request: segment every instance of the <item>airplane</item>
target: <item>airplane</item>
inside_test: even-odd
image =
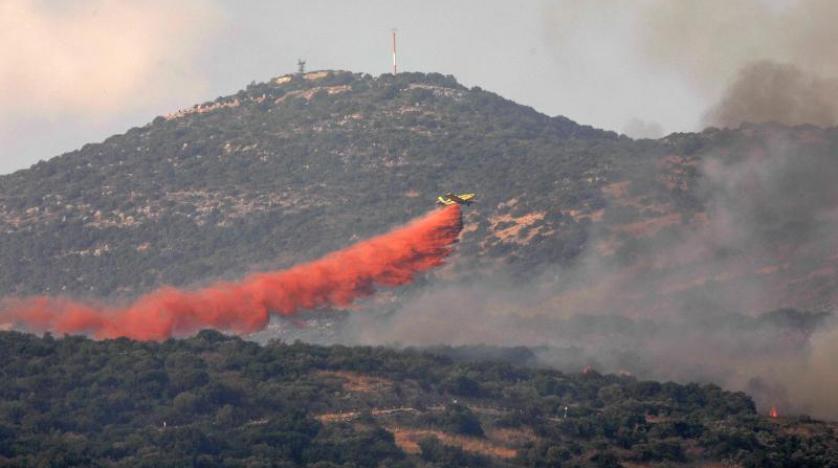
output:
[[[437,204],[443,205],[447,206],[457,204],[462,204],[469,205],[474,202],[476,194],[472,193],[455,194],[451,193],[446,193],[448,194],[437,196]]]

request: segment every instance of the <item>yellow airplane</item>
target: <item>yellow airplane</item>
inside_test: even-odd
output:
[[[468,205],[474,202],[476,194],[472,193],[456,194],[450,193],[445,194],[437,197],[437,203],[441,205],[445,205],[462,204]]]

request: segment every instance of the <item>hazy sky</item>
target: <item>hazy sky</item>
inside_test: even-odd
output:
[[[708,0],[700,5],[714,5],[722,14],[708,16],[697,9],[660,8],[666,0],[642,0],[634,2],[535,0],[508,1],[486,0],[370,0],[366,1],[204,0],[0,0],[0,173],[6,173],[143,124],[162,114],[239,90],[247,84],[294,71],[298,56],[307,60],[309,69],[343,69],[377,75],[390,70],[390,30],[398,28],[400,70],[452,74],[465,86],[479,86],[550,115],[562,114],[581,123],[618,131],[649,135],[699,129],[704,114],[734,75],[740,59],[770,58],[753,47],[753,34],[731,39],[731,48],[702,50],[695,46],[719,37],[718,28],[693,29],[689,38],[650,34],[686,18],[698,18],[712,26],[718,23],[731,34],[753,31],[770,34],[771,28],[734,23],[764,10],[767,16],[781,14],[794,0]],[[693,79],[696,60],[681,63],[671,50],[685,45],[697,61],[711,63],[714,79]],[[705,59],[718,53],[727,60]],[[699,2],[675,2],[696,7]]]

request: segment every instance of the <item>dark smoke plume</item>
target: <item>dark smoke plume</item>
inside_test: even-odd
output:
[[[838,80],[822,78],[816,75],[806,72],[792,64],[782,64],[766,61],[761,61],[747,65],[741,69],[737,78],[726,91],[720,102],[709,111],[704,120],[709,125],[721,127],[737,127],[744,123],[760,123],[773,122],[788,125],[811,124],[825,127],[834,126],[838,123]]]
[[[812,124],[822,126],[835,126],[838,116],[838,67],[834,59],[838,49],[838,29],[833,26],[838,13],[838,3],[828,0],[709,0],[698,2],[673,2],[665,0],[654,0],[639,7],[641,43],[645,57],[666,68],[676,70],[699,91],[718,102],[710,108],[705,118],[705,124],[727,127],[736,127],[743,123],[775,122],[790,125]]]
[[[627,66],[621,60],[628,60],[641,73],[661,76],[664,84],[671,78],[676,90],[685,84],[693,98],[706,101],[704,120],[697,123],[735,128],[744,122],[756,123],[772,121],[792,125],[812,124],[822,126],[835,126],[837,117],[835,82],[838,77],[838,29],[834,24],[838,14],[838,2],[830,0],[712,0],[690,1],[650,0],[634,2],[616,2],[604,0],[590,0],[583,2],[559,1],[544,3],[545,36],[563,64],[572,60],[576,68],[601,65],[607,60],[608,70],[619,70]],[[630,136],[643,138],[656,137],[654,133],[632,121],[622,131]],[[615,73],[616,86],[628,87],[643,77]],[[669,100],[671,96],[662,91],[654,100]],[[663,129],[674,123],[661,121]]]

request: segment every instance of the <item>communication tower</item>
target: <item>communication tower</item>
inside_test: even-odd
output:
[[[397,55],[396,38],[396,34],[397,30],[393,28],[392,33],[392,65],[393,75],[397,75]]]

